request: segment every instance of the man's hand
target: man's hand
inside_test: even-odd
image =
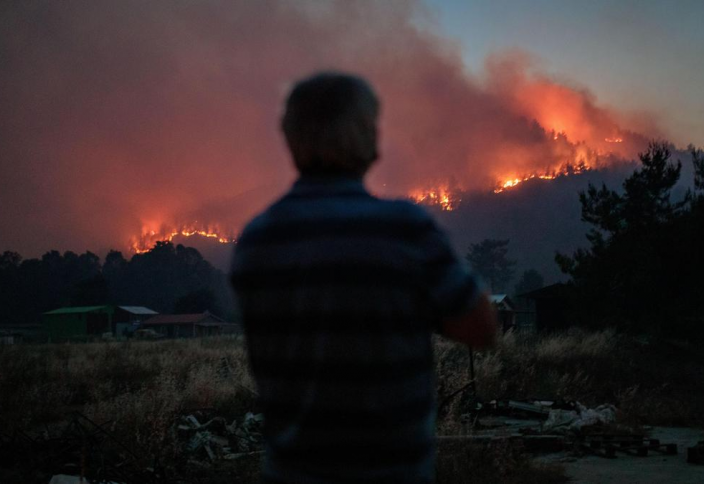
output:
[[[494,345],[496,341],[498,327],[498,323],[495,309],[486,295],[482,293],[473,310],[468,314],[461,317],[451,319],[443,322],[442,329],[442,334],[451,339],[465,344],[474,349],[483,349]]]

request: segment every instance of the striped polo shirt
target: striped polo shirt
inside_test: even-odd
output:
[[[243,319],[251,367],[258,388],[264,419],[266,454],[262,471],[265,482],[322,484],[344,482],[431,483],[434,473],[435,393],[431,336],[443,319],[469,311],[479,294],[476,282],[452,250],[446,237],[424,209],[405,201],[382,200],[369,194],[359,180],[347,178],[300,178],[287,194],[248,224],[237,242],[230,275]]]

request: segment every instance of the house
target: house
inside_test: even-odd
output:
[[[158,314],[157,312],[142,306],[117,306],[113,318],[112,332],[115,337],[126,337],[132,334],[140,326],[142,322]]]
[[[113,319],[114,309],[112,306],[103,305],[98,306],[64,307],[47,312],[43,314],[43,320],[50,342],[81,338],[85,338],[91,336],[99,336],[107,332],[111,332]]]
[[[530,302],[531,308],[534,312],[534,323],[536,331],[543,332],[547,332],[559,330],[567,328],[571,324],[571,319],[569,315],[574,288],[570,285],[562,283],[556,283],[518,296],[525,299]]]
[[[493,294],[489,296],[490,301],[497,311],[498,319],[504,333],[515,326],[515,307],[513,303],[506,294]]]
[[[141,328],[146,329],[151,329],[169,338],[183,338],[209,336],[225,334],[241,333],[240,325],[233,323],[226,322],[221,318],[207,311],[202,313],[188,314],[163,314],[154,316],[142,323]]]
[[[120,337],[124,328],[159,313],[147,308],[138,306],[124,306],[102,305],[97,306],[65,307],[50,311],[43,314],[43,322],[50,341],[58,341],[78,338],[83,339],[87,337],[97,337],[109,333]]]

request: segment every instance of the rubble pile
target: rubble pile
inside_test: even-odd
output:
[[[444,437],[448,440],[469,440],[478,443],[491,443],[502,440],[509,440],[528,452],[546,452],[571,451],[577,454],[590,454],[608,458],[615,458],[617,454],[643,457],[656,453],[667,455],[677,455],[677,445],[670,443],[662,443],[657,439],[652,439],[617,424],[617,408],[607,403],[594,408],[588,408],[579,402],[551,401],[534,400],[530,401],[498,401],[494,400],[486,404],[477,404],[471,413],[462,415],[463,420],[471,425],[471,435]]]
[[[608,404],[601,405],[593,409],[588,408],[576,401],[575,410],[570,410],[558,409],[550,410],[547,421],[543,425],[544,430],[556,433],[575,433],[586,427],[592,427],[597,425],[612,424],[616,422],[616,410],[615,406]]]
[[[248,412],[241,421],[235,420],[229,424],[223,417],[215,416],[201,424],[198,414],[190,414],[181,417],[175,428],[177,437],[182,446],[190,464],[200,466],[222,460],[231,461],[253,454],[262,452],[262,438],[261,429],[264,415]]]

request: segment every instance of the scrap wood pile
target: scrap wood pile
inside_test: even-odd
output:
[[[264,415],[248,412],[241,421],[234,420],[230,425],[224,418],[217,416],[209,416],[207,411],[200,410],[181,417],[175,428],[180,442],[190,464],[203,467],[221,460],[230,461],[262,452],[262,439],[261,428]]]
[[[567,450],[582,454],[591,454],[607,458],[615,458],[618,454],[644,457],[654,453],[669,455],[677,455],[677,446],[673,444],[666,444],[618,425],[616,421],[617,411],[613,405],[606,404],[591,409],[577,402],[534,400],[530,401],[494,401],[485,404],[476,404],[470,413],[462,415],[463,420],[471,425],[473,432],[469,439],[479,443],[490,443],[496,440],[512,440],[528,452],[551,452]]]

